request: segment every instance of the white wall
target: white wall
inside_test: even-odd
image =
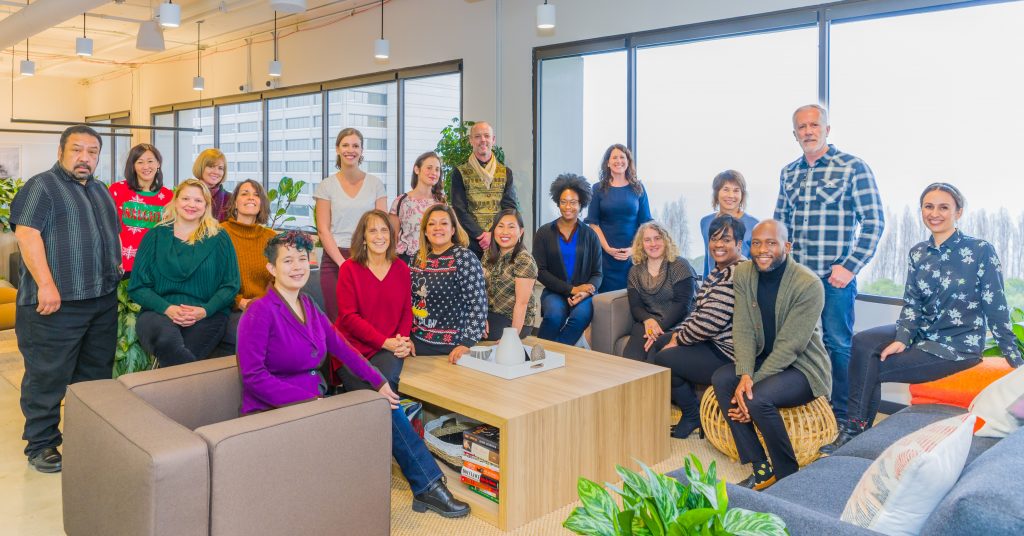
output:
[[[391,40],[391,60],[384,65],[372,59],[372,42],[380,28],[374,11],[321,28],[299,32],[280,41],[280,57],[284,64],[283,87],[462,58],[464,64],[463,95],[465,118],[494,121],[498,142],[505,149],[509,166],[514,170],[523,208],[532,213],[533,182],[532,51],[534,47],[812,5],[818,2],[794,0],[763,0],[756,2],[723,0],[556,0],[558,28],[545,34],[535,28],[535,9],[540,0],[395,0],[386,6],[386,36]],[[198,99],[190,84],[195,72],[195,53],[156,65],[147,65],[128,73],[89,84],[85,106],[86,115],[108,113],[131,108],[133,122],[148,122],[150,107]],[[238,41],[204,52],[203,69],[207,88],[202,98],[236,94],[245,77],[246,50]],[[273,51],[269,42],[253,46],[254,87],[262,88],[267,77],[263,74]],[[149,140],[149,133],[139,131],[134,141]]]
[[[9,77],[0,77],[0,128],[43,130],[63,130],[63,126],[51,125],[37,125],[21,123],[9,123],[12,116],[19,118],[75,121],[83,119],[86,87],[73,80],[42,76],[26,78],[16,78],[14,85],[14,112],[11,108],[11,86]],[[51,167],[56,161],[59,135],[28,134],[0,132],[0,146],[18,146],[21,150],[21,176],[26,179]]]

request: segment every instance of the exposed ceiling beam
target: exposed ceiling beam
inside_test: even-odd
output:
[[[0,50],[9,48],[40,32],[94,8],[107,4],[110,0],[36,0],[36,2],[23,7],[17,12],[0,21]]]

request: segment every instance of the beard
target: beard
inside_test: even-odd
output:
[[[773,271],[782,265],[786,260],[786,255],[782,255],[778,257],[775,257],[770,265],[766,268],[761,268],[755,261],[755,267],[761,272],[769,272]]]

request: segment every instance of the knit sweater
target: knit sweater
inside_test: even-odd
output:
[[[369,268],[349,259],[339,269],[337,292],[339,315],[335,325],[353,347],[367,359],[381,350],[385,340],[399,334],[408,338],[412,325],[410,270],[404,262],[395,259],[383,280],[379,280]]]
[[[736,265],[734,276],[735,303],[733,332],[737,376],[749,375],[756,383],[791,366],[805,375],[815,397],[830,396],[832,379],[830,359],[824,347],[817,324],[824,306],[824,289],[820,278],[809,269],[799,264],[789,255],[775,304],[775,339],[772,351],[755,371],[757,357],[764,347],[764,331],[757,299],[758,271],[751,260]]]
[[[693,308],[695,289],[693,270],[688,261],[680,256],[675,259],[662,263],[657,277],[650,277],[647,262],[631,266],[627,278],[627,298],[634,321],[640,323],[653,318],[663,330],[682,321]]]
[[[239,309],[238,304],[241,299],[255,299],[263,296],[273,279],[266,267],[267,260],[264,254],[264,250],[268,241],[276,235],[275,231],[259,224],[242,224],[232,218],[222,223],[222,227],[227,233],[233,245],[237,259],[240,276],[240,292],[235,296],[233,305],[235,309]]]
[[[680,343],[686,345],[693,345],[703,341],[709,341],[730,358],[734,356],[733,333],[733,320],[735,301],[733,277],[737,262],[721,269],[713,269],[698,291],[695,306],[692,312],[675,330]]]
[[[148,230],[154,227],[161,221],[164,207],[169,204],[173,196],[173,191],[163,186],[157,191],[139,191],[133,190],[128,186],[127,181],[120,181],[111,185],[108,189],[114,201],[121,229],[120,233],[122,265],[124,272],[132,272],[135,258],[142,239]]]
[[[227,234],[222,232],[190,245],[174,236],[173,224],[161,224],[149,231],[141,243],[128,289],[131,299],[144,309],[163,314],[170,305],[181,305],[200,306],[206,309],[207,316],[229,310],[240,287],[238,265],[233,246]]]
[[[481,263],[472,252],[460,246],[454,246],[439,255],[429,254],[425,263],[414,263],[411,267],[413,329],[412,337],[431,344],[473,346],[482,338],[486,325],[488,305],[485,283]]]

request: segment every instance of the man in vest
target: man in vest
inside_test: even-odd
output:
[[[455,211],[460,223],[471,238],[470,248],[480,257],[489,246],[491,241],[490,229],[494,218],[500,211],[511,208],[518,209],[518,203],[512,172],[494,156],[492,150],[495,140],[493,128],[487,122],[477,122],[470,128],[470,143],[474,151],[468,161],[458,166],[452,173],[451,186],[452,207]]]

